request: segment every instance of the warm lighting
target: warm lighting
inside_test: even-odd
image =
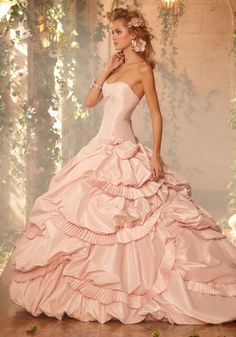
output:
[[[45,29],[45,20],[43,16],[39,15],[38,20],[38,26],[37,24],[39,32],[42,33]]]
[[[230,233],[235,240],[236,238],[236,214],[233,214],[233,216],[232,214],[228,220],[228,223],[231,229],[231,232]]]
[[[13,1],[0,1],[0,20],[8,13],[11,7],[15,5],[15,2]]]
[[[48,32],[44,32],[40,34],[40,39],[42,48],[48,48],[50,45],[49,33]]]
[[[162,2],[164,6],[164,7],[168,8],[172,8],[177,1],[175,0],[162,0]]]
[[[181,3],[181,0],[161,0],[162,2],[162,6],[167,10],[172,10],[177,14],[179,11]]]

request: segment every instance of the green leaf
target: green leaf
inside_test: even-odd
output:
[[[152,330],[151,332],[151,336],[154,337],[159,337],[160,336],[160,332],[157,330]]]
[[[30,335],[34,335],[36,333],[37,329],[38,329],[36,325],[33,325],[30,327],[31,328],[26,330],[26,334]]]

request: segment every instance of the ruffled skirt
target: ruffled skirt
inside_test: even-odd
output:
[[[136,143],[113,138],[100,140],[95,137],[52,178],[48,191],[38,198],[33,207],[29,222],[16,244],[1,277],[8,286],[11,299],[36,317],[42,313],[61,320],[64,314],[82,321],[97,321],[101,323],[116,319],[126,324],[136,323],[146,319],[155,320],[165,320],[171,323],[189,324],[219,323],[236,320],[236,249],[227,239],[210,214],[191,199],[191,187],[185,178],[164,163],[164,175],[156,182],[151,180],[150,159],[152,151],[136,138]]]

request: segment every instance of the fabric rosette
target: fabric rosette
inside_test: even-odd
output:
[[[127,146],[127,142],[124,141],[123,142],[121,138],[110,137],[112,138],[105,139],[101,141],[104,142],[103,147],[102,146],[103,152],[107,155],[111,155],[109,154],[115,153],[122,159],[127,159],[133,157],[136,152],[138,151],[139,147],[139,145],[134,143],[129,142],[129,146]]]

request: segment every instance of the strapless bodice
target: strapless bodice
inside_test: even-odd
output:
[[[106,138],[113,137],[122,139],[127,140],[135,141],[135,137],[133,133],[131,118],[133,112],[140,99],[133,91],[125,82],[119,82],[109,83],[105,81],[102,89],[104,100],[104,111],[102,121],[96,138]]]

